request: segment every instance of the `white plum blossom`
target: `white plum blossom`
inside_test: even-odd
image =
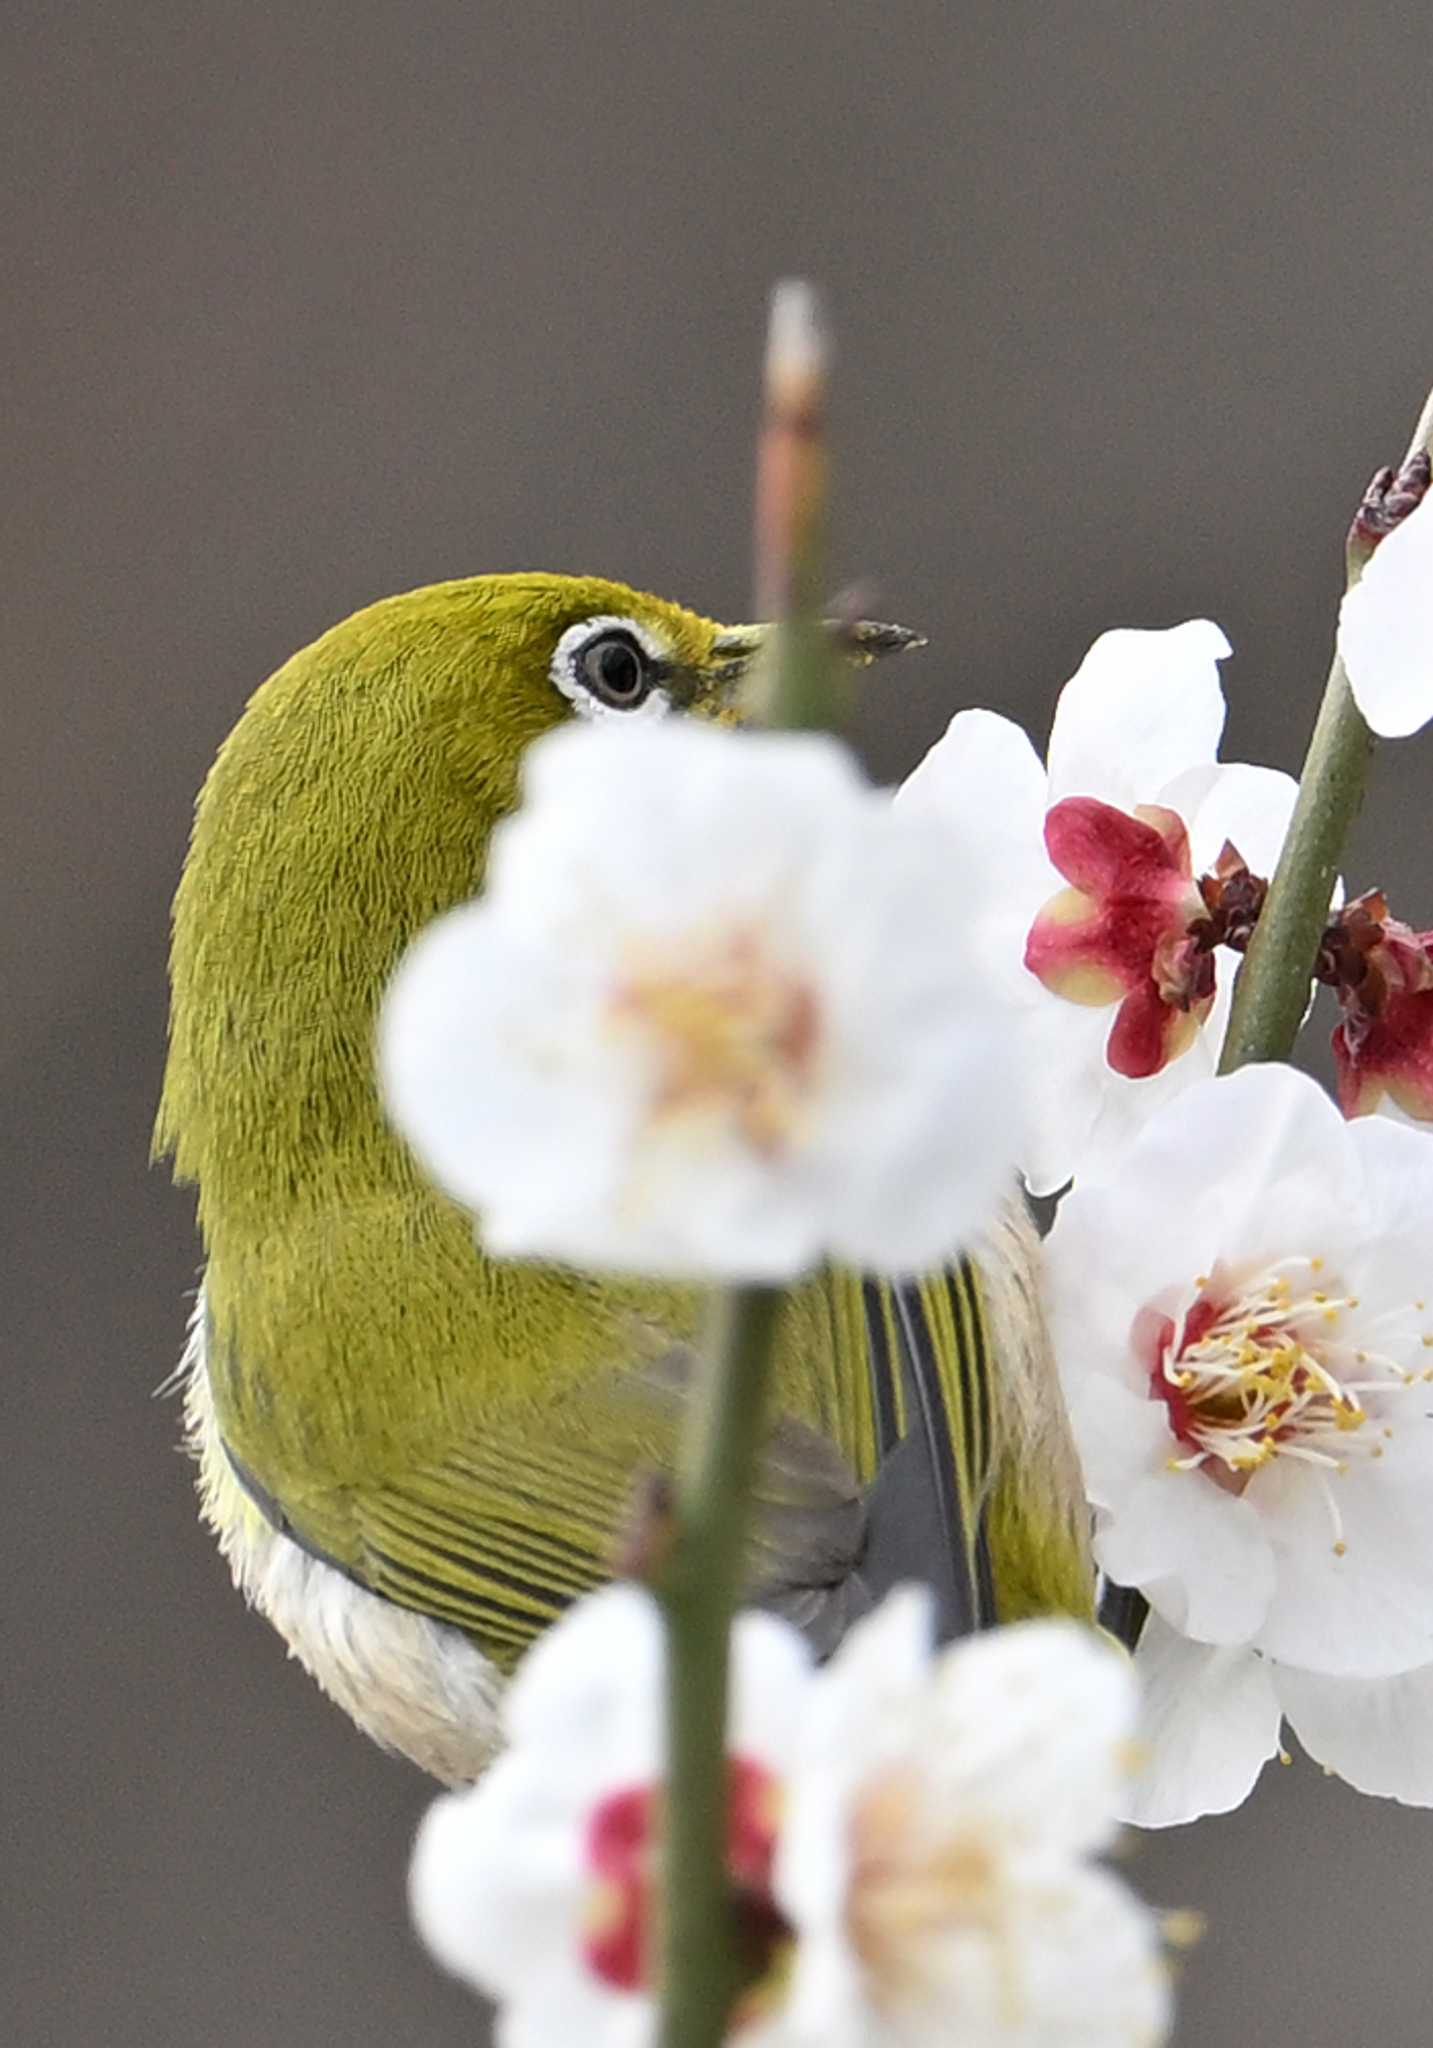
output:
[[[1121,1809],[1123,1818],[1142,1827],[1163,1827],[1234,1809],[1247,1797],[1264,1765],[1282,1751],[1282,1728],[1286,1723],[1310,1757],[1358,1791],[1422,1807],[1433,1806],[1433,1662],[1394,1676],[1359,1678],[1302,1670],[1243,1646],[1211,1646],[1180,1635],[1153,1612],[1142,1629],[1135,1659],[1143,1693],[1138,1753],[1142,1764],[1130,1780]]]
[[[1237,957],[1221,944],[1247,909],[1252,878],[1267,879],[1276,863],[1296,794],[1295,782],[1278,771],[1216,760],[1225,714],[1218,664],[1231,650],[1221,630],[1206,620],[1161,631],[1117,630],[1101,635],[1059,697],[1044,766],[1021,727],[987,710],[962,711],[899,792],[898,805],[938,817],[955,831],[984,879],[970,902],[967,953],[982,962],[988,1000],[1009,1010],[1019,1050],[1028,1121],[1021,1162],[1032,1189],[1045,1194],[1114,1158],[1140,1123],[1177,1092],[1214,1071],[1225,1030]]]
[[[569,725],[536,743],[525,758],[523,807],[494,834],[485,895],[430,927],[400,966],[381,1021],[381,1069],[390,1113],[441,1185],[475,1211],[489,1251],[683,1276],[786,1280],[830,1255],[886,1274],[925,1269],[946,1259],[986,1222],[1013,1167],[1019,1118],[1010,1049],[963,960],[962,854],[932,822],[898,814],[835,741],[820,735],[740,733],[677,719],[630,729]]]
[[[830,1666],[819,1672],[789,1625],[748,1613],[735,1624],[729,1716],[729,1865],[756,1978],[734,2011],[729,2038],[744,2048],[941,2048],[954,2039],[996,2048],[1147,2048],[1165,2038],[1171,1998],[1154,1917],[1091,1858],[1107,1845],[1136,1710],[1129,1663],[1073,1623],[1027,1623],[933,1654],[928,1598],[908,1587],[855,1629]],[[651,1947],[663,1756],[661,1624],[648,1595],[620,1586],[583,1601],[529,1654],[507,1698],[508,1751],[474,1789],[440,1798],[424,1822],[415,1851],[410,1892],[419,1929],[447,1967],[499,2002],[498,2047],[647,2048],[657,2035]]]
[[[924,1596],[905,1588],[853,1632],[827,1672],[813,1682],[790,1780],[775,1869],[775,1897],[796,1933],[783,2038],[795,2048],[943,2048],[957,2040],[998,2048],[1095,2048],[1095,2044],[1159,2043],[1170,2025],[1170,1992],[1153,1917],[1114,1876],[1089,1860],[1112,1843],[1137,1703],[1127,1663],[1072,1622],[1032,1622],[980,1635],[933,1657],[929,1611]]]
[[[439,1797],[424,1819],[414,1851],[409,1898],[419,1931],[444,1967],[500,2005],[495,2048],[644,2048],[656,2035],[649,1942],[656,1871],[658,1799],[665,1751],[662,1632],[654,1601],[643,1591],[617,1584],[579,1602],[527,1654],[504,1698],[506,1749],[476,1787]],[[760,1899],[768,1898],[776,1818],[775,1789],[788,1764],[810,1672],[810,1656],[796,1630],[772,1616],[739,1615],[733,1632],[729,1738],[733,1767],[730,1844],[733,1872]],[[745,2048],[764,2048],[770,2037],[755,2001],[734,2037]]]
[[[1372,731],[1384,737],[1405,737],[1421,729],[1433,716],[1433,492],[1378,542],[1378,546],[1341,604],[1338,646],[1356,703]]]
[[[1201,1084],[1164,1107],[1138,1134],[1116,1169],[1081,1182],[1066,1200],[1046,1247],[1052,1327],[1063,1386],[1095,1516],[1095,1559],[1113,1582],[1141,1590],[1153,1610],[1137,1654],[1148,1681],[1144,1736],[1150,1757],[1134,1795],[1133,1817],[1161,1822],[1236,1805],[1277,1743],[1281,1713],[1311,1752],[1354,1782],[1390,1784],[1401,1768],[1385,1748],[1433,1656],[1433,1307],[1433,1148],[1424,1134],[1376,1117],[1347,1124],[1317,1084],[1287,1067],[1267,1065]],[[1433,1783],[1428,1753],[1408,1757],[1397,1796],[1426,1798]]]

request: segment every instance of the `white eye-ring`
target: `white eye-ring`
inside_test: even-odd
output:
[[[671,669],[669,653],[647,628],[629,617],[598,615],[576,623],[563,633],[556,644],[550,664],[550,679],[581,716],[595,717],[613,716],[648,718],[665,716],[671,709],[670,697],[661,682]]]

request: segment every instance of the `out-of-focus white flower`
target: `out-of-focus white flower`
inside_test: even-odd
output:
[[[1152,1119],[1108,1178],[1084,1182],[1067,1198],[1047,1245],[1054,1341],[1096,1520],[1095,1557],[1114,1582],[1139,1588],[1175,1638],[1260,1656],[1202,1659],[1188,1689],[1206,1698],[1199,1755],[1156,1760],[1215,1788],[1213,1804],[1235,1804],[1277,1741],[1278,1702],[1317,1754],[1302,1673],[1343,1681],[1382,1680],[1433,1663],[1433,1316],[1423,1292],[1433,1280],[1433,1152],[1426,1135],[1374,1117],[1347,1125],[1317,1085],[1290,1069],[1271,1065],[1199,1085]],[[1193,1723],[1166,1677],[1174,1650],[1153,1623],[1141,1653],[1152,1674],[1152,1748],[1188,1746]]]
[[[500,2005],[497,2048],[645,2048],[657,2032],[651,1947],[664,1752],[663,1641],[656,1606],[647,1593],[616,1585],[578,1603],[526,1656],[503,1703],[507,1749],[476,1787],[438,1798],[420,1828],[411,1871],[410,1899],[418,1929],[444,1966]],[[730,1868],[759,1916],[775,1923],[770,1887],[780,1782],[790,1762],[798,1719],[810,1680],[810,1657],[796,1630],[775,1618],[751,1612],[738,1617],[732,1643]],[[768,2036],[760,2001],[752,2001],[733,2037],[744,2048],[763,2048]]]
[[[1170,2024],[1169,1987],[1152,1916],[1117,1879],[1088,1860],[1110,1843],[1134,1719],[1135,1692],[1126,1662],[1072,1623],[1028,1623],[963,1642],[933,1659],[928,1606],[907,1589],[854,1631],[826,1674],[815,1681],[790,1782],[776,1865],[776,1897],[797,1933],[783,2037],[797,2048],[940,2048],[959,2040],[996,2048],[1082,2048],[1159,2042]]]
[[[1433,497],[1432,493],[1380,541],[1360,577],[1341,602],[1338,643],[1353,694],[1363,717],[1374,732],[1385,737],[1405,737],[1417,731],[1433,717]]]
[[[1354,1678],[1296,1669],[1246,1647],[1215,1647],[1182,1637],[1152,1612],[1145,1624],[1134,1660],[1143,1685],[1138,1763],[1120,1807],[1124,1818],[1143,1827],[1162,1827],[1233,1809],[1248,1795],[1265,1763],[1281,1751],[1281,1724],[1286,1723],[1311,1757],[1359,1791],[1422,1807],[1433,1806],[1433,1663],[1390,1677]]]
[[[926,1269],[947,1257],[986,1221],[1014,1162],[1020,1114],[1006,1035],[968,967],[961,851],[932,823],[900,814],[863,782],[846,751],[824,736],[738,733],[675,720],[634,728],[568,726],[537,743],[526,758],[524,807],[495,834],[485,896],[436,923],[401,965],[383,1015],[380,1065],[394,1119],[444,1187],[478,1213],[489,1250],[674,1275],[784,1280],[831,1256],[887,1273]]]
[[[1000,2048],[1146,2048],[1167,2030],[1170,1996],[1153,1917],[1090,1858],[1106,1845],[1135,1710],[1129,1665],[1072,1623],[1030,1623],[933,1655],[928,1600],[913,1589],[892,1596],[819,1674],[788,1625],[751,1614],[738,1620],[732,1658],[729,1865],[753,1951],[767,1966],[734,2015],[731,2038],[743,2048],[931,2048],[957,2038]],[[664,1737],[661,1720],[662,1637],[655,1607],[646,1595],[618,1587],[582,1603],[529,1655],[508,1696],[509,1750],[475,1789],[439,1799],[420,1831],[411,1878],[415,1919],[442,1962],[500,2003],[499,2047],[645,2048],[655,2035],[651,1942]]]
[[[899,793],[898,806],[933,814],[953,829],[984,879],[971,904],[967,947],[986,963],[988,994],[1013,1010],[1028,1119],[1022,1163],[1033,1189],[1047,1193],[1111,1160],[1162,1102],[1215,1071],[1238,960],[1219,943],[1238,924],[1249,875],[1267,879],[1276,863],[1296,793],[1294,781],[1277,771],[1216,761],[1225,712],[1217,664],[1231,651],[1222,632],[1205,620],[1165,631],[1113,630],[1096,641],[1059,698],[1045,767],[1020,727],[986,710],[960,712]]]

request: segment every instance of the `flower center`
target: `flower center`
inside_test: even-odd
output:
[[[820,1040],[818,1002],[810,984],[772,959],[756,933],[735,929],[703,942],[685,955],[635,963],[614,992],[611,1010],[621,1024],[642,1029],[659,1062],[656,1113],[713,1112],[726,1115],[756,1152],[773,1153],[794,1134],[812,1086]]]
[[[923,1825],[922,1790],[910,1773],[896,1771],[873,1778],[858,1798],[851,1817],[851,1864],[846,1913],[848,1934],[874,1991],[892,2002],[909,1995],[922,1951],[957,1925],[980,1930],[999,1943],[1003,1906],[1000,1862],[993,1845],[972,1833],[933,1840]]]
[[[1213,1461],[1229,1475],[1247,1476],[1280,1455],[1336,1469],[1346,1461],[1348,1438],[1368,1421],[1358,1395],[1371,1389],[1347,1384],[1325,1361],[1325,1338],[1357,1301],[1313,1285],[1320,1261],[1296,1258],[1262,1275],[1235,1294],[1221,1294],[1206,1281],[1178,1323],[1167,1318],[1150,1379],[1169,1410],[1171,1427],[1188,1453],[1173,1462],[1187,1470]]]
[[[661,1839],[661,1787],[649,1784],[623,1788],[601,1801],[592,1812],[587,1828],[586,1857],[589,1875],[583,1929],[583,1954],[593,1973],[613,1989],[636,1992],[656,1982],[656,1958],[651,1952]],[[769,1773],[749,1759],[729,1758],[727,1868],[731,1884],[741,1962],[749,1987],[737,2009],[738,2021],[759,2007],[766,1979],[779,1972],[791,1934],[772,1897],[771,1877],[778,1822],[778,1785]]]
[[[1412,1371],[1370,1345],[1377,1324],[1365,1315],[1358,1328],[1359,1300],[1325,1277],[1320,1257],[1289,1257],[1238,1285],[1219,1275],[1198,1277],[1188,1304],[1176,1318],[1149,1310],[1135,1331],[1150,1360],[1150,1392],[1164,1403],[1181,1453],[1168,1460],[1172,1470],[1199,1470],[1227,1490],[1241,1494],[1255,1473],[1278,1458],[1311,1467],[1322,1481],[1347,1470],[1354,1455],[1378,1459],[1393,1430],[1384,1420],[1389,1398],[1419,1385],[1433,1373]],[[1339,1555],[1345,1549],[1341,1520],[1332,1492],[1325,1486]]]

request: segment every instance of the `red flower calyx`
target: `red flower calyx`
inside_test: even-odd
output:
[[[1332,1036],[1340,1106],[1350,1118],[1376,1110],[1386,1095],[1409,1116],[1421,1121],[1433,1120],[1433,932],[1418,932],[1390,915],[1384,894],[1374,889],[1347,903],[1324,931],[1316,979],[1335,990],[1342,1014]]]
[[[1052,806],[1045,819],[1045,843],[1050,859],[1069,884],[1039,911],[1027,939],[1024,964],[1051,992],[1086,1006],[1118,1005],[1105,1050],[1110,1068],[1129,1079],[1149,1078],[1190,1046],[1213,1003],[1216,983],[1214,949],[1224,943],[1242,952],[1257,920],[1267,888],[1227,842],[1212,872],[1194,880],[1185,822],[1172,809],[1143,805],[1130,814],[1091,797],[1070,797]]]

